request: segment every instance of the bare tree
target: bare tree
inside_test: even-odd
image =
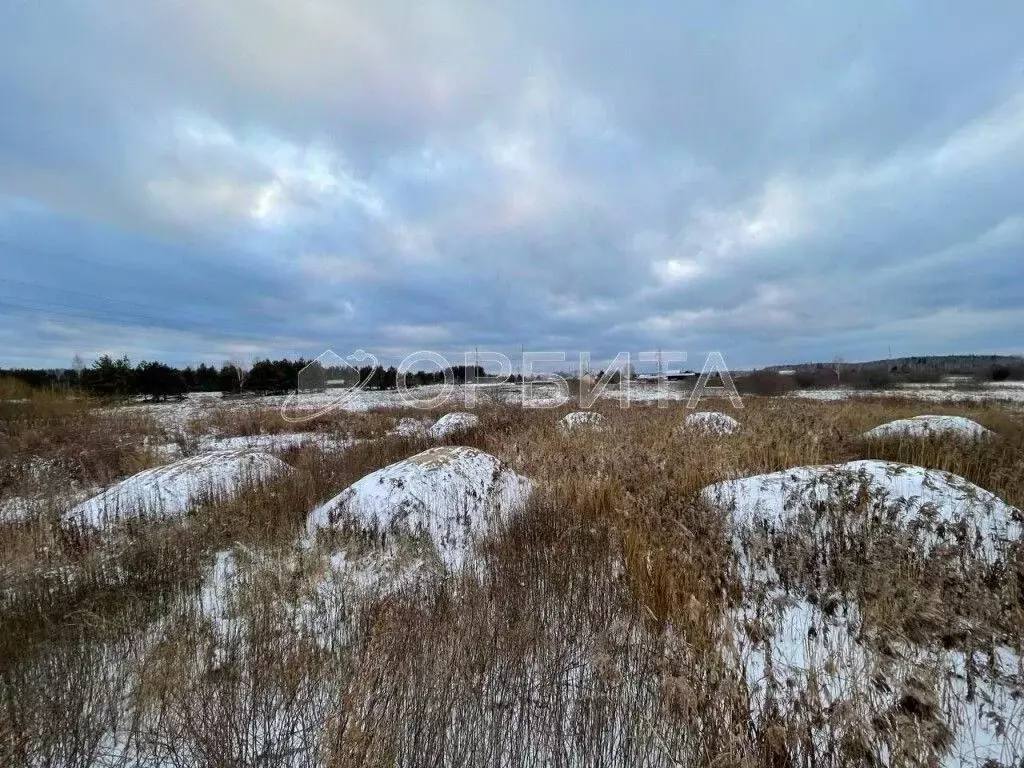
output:
[[[232,357],[227,361],[229,365],[233,366],[238,376],[238,389],[241,391],[251,369],[251,364],[247,362],[241,357]]]
[[[85,367],[85,362],[81,355],[76,353],[72,360],[71,366],[75,373],[77,382],[81,384],[82,373]]]
[[[840,382],[841,380],[842,367],[844,363],[844,360],[842,356],[836,355],[833,359],[832,366],[837,378],[837,382]]]

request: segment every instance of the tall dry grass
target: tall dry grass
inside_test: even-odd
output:
[[[920,680],[924,693],[907,693],[905,677],[887,677],[893,697],[865,684],[862,705],[833,711],[807,701],[795,711],[753,695],[733,650],[735,613],[742,605],[769,609],[770,591],[759,598],[745,580],[722,513],[697,501],[700,488],[729,477],[874,456],[956,472],[1021,506],[1024,431],[1017,416],[991,405],[956,409],[1001,432],[999,441],[967,443],[948,439],[867,444],[857,435],[878,423],[922,412],[921,405],[893,400],[836,404],[749,397],[738,437],[716,437],[680,432],[684,408],[602,406],[608,431],[560,433],[555,412],[490,404],[480,409],[481,427],[446,441],[487,450],[539,482],[528,510],[484,546],[484,576],[433,573],[412,583],[371,587],[325,568],[326,555],[295,545],[308,511],[363,475],[428,447],[424,441],[384,436],[397,414],[352,414],[314,425],[320,430],[372,438],[338,454],[310,448],[284,454],[294,472],[193,509],[186,522],[126,526],[112,540],[68,540],[52,513],[0,528],[0,562],[5,577],[0,640],[0,765],[232,766],[536,765],[749,766],[878,764],[929,765],[940,762],[949,737],[928,691],[946,691],[936,681]],[[817,542],[795,529],[773,533],[767,563],[803,599],[821,592],[815,563],[827,558],[829,586],[842,604],[856,599],[865,636],[947,652],[988,648],[1024,631],[1024,558],[988,570],[967,559],[909,557],[895,531],[867,561],[855,542]],[[129,453],[153,427],[124,425],[131,438],[123,450],[91,431],[109,418],[89,406],[63,404],[3,424],[19,437],[5,460],[24,463],[32,451],[92,452],[95,478],[117,479],[153,456]],[[269,413],[218,416],[212,427],[222,434],[258,434],[283,429]],[[854,501],[820,513],[840,521],[861,512]],[[211,582],[211,568],[230,559],[231,575]],[[876,723],[863,714],[868,704],[888,707]]]

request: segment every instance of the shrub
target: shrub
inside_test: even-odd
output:
[[[780,395],[793,391],[797,387],[794,377],[780,375],[773,370],[760,370],[736,378],[735,382],[738,390],[741,394],[768,395]]]

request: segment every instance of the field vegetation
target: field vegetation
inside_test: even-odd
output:
[[[563,431],[556,424],[566,412],[489,403],[479,407],[480,426],[439,442],[477,447],[537,482],[527,508],[481,547],[482,569],[453,573],[421,561],[416,546],[388,548],[376,537],[355,533],[312,544],[303,530],[308,512],[366,474],[439,443],[391,432],[397,418],[424,416],[415,410],[332,414],[297,428],[267,408],[215,411],[173,429],[134,409],[7,384],[0,397],[0,625],[0,766],[661,766],[1020,765],[1024,757],[1023,715],[1015,722],[988,699],[1024,695],[1024,548],[1012,540],[991,563],[968,547],[938,556],[916,551],[896,527],[820,542],[809,529],[770,530],[753,549],[741,547],[727,511],[701,500],[701,489],[719,481],[794,467],[872,458],[953,472],[1019,508],[1024,506],[1024,424],[1020,414],[995,404],[928,405],[928,411],[969,416],[999,434],[996,439],[964,441],[953,436],[866,442],[859,435],[880,423],[922,413],[921,404],[894,398],[829,403],[750,395],[742,412],[714,403],[743,423],[741,433],[727,436],[680,430],[687,408],[599,404],[607,429]],[[293,472],[249,483],[234,496],[207,494],[183,520],[133,519],[106,531],[75,531],[60,519],[68,506],[124,477],[164,461],[164,445],[195,453],[205,436],[269,434],[302,428],[354,440],[345,451],[308,446],[280,453]],[[856,645],[815,660],[815,671],[792,679],[743,650],[779,632],[780,599],[815,605],[815,623],[801,630],[804,644],[831,631]],[[874,513],[863,496],[855,494],[816,511],[833,521]],[[995,746],[974,744],[982,718]],[[779,580],[766,589],[759,575],[770,571]]]

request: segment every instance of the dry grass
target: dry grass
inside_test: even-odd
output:
[[[851,682],[858,694],[834,707],[807,698],[799,708],[752,693],[734,648],[736,611],[749,609],[765,621],[779,586],[746,580],[722,513],[697,501],[700,488],[723,479],[802,465],[875,457],[952,471],[1020,506],[1024,504],[1024,428],[1018,416],[993,405],[926,408],[969,416],[1000,432],[1000,440],[967,444],[949,439],[863,443],[857,435],[882,422],[923,412],[920,404],[890,399],[847,404],[748,397],[741,436],[713,437],[679,432],[684,408],[602,406],[608,431],[561,433],[555,423],[564,412],[483,405],[480,428],[447,442],[488,450],[539,482],[529,509],[484,548],[484,576],[448,575],[367,590],[358,580],[326,572],[321,554],[295,547],[308,511],[363,475],[426,448],[427,442],[384,436],[401,412],[340,415],[298,428],[369,438],[341,454],[305,449],[284,454],[294,473],[203,504],[183,523],[138,523],[99,541],[70,540],[55,521],[62,506],[55,488],[35,488],[53,503],[24,522],[0,526],[0,639],[0,765],[239,766],[601,765],[628,766],[930,765],[942,762],[952,731],[941,700],[951,689],[940,678],[946,653],[991,653],[1024,637],[1024,556],[989,568],[967,556],[922,557],[908,551],[898,531],[882,532],[868,559],[857,541],[814,539],[799,529],[775,530],[767,541],[765,560],[792,595],[828,608],[856,603],[857,628],[872,659],[889,659],[884,676]],[[108,483],[156,460],[140,441],[168,437],[136,415],[115,430],[92,403],[34,400],[3,413],[4,467],[21,468],[33,457],[84,461],[83,482]],[[275,413],[256,408],[216,414],[190,427],[189,433],[264,434],[288,429]],[[203,586],[217,553],[231,550],[237,567],[231,597],[211,611]],[[864,511],[850,500],[819,512],[840,524]],[[23,469],[11,469],[6,494],[28,492],[33,481]],[[916,649],[912,660],[896,665],[907,647]]]

